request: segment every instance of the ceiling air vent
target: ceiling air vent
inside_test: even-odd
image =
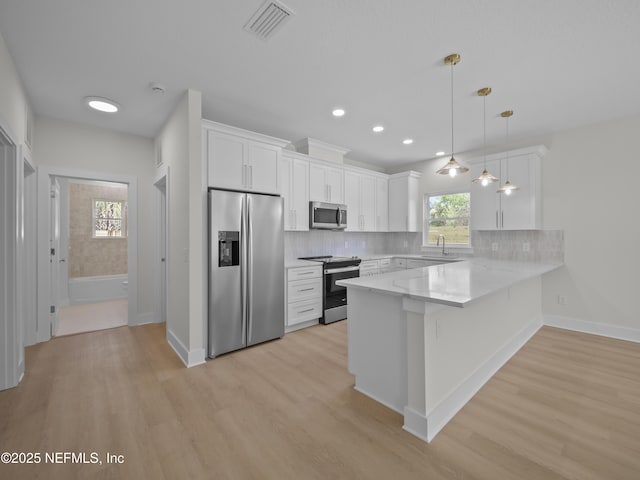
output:
[[[294,15],[294,12],[280,2],[272,0],[266,0],[244,26],[245,30],[254,34],[265,41],[271,38],[283,25],[290,17]]]

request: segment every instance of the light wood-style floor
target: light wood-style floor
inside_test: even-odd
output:
[[[124,455],[124,465],[79,465],[68,464],[0,465],[0,478],[95,479],[386,479],[581,479],[640,479],[640,345],[544,327],[471,401],[429,445],[402,430],[402,417],[353,390],[353,378],[346,370],[346,322],[296,331],[283,339],[227,355],[192,369],[185,369],[165,341],[165,324],[118,329],[59,338],[27,349],[27,374],[20,386],[0,393],[0,452],[97,452],[102,460],[107,452]]]

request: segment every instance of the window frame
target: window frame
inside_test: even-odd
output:
[[[92,239],[126,239],[128,236],[127,207],[127,200],[98,198],[92,198],[92,225],[91,229]],[[96,222],[97,218],[96,215],[97,211],[96,206],[97,202],[121,203],[120,212],[121,210],[121,217],[109,220],[120,220],[121,224],[120,235],[115,236],[105,235],[107,236],[100,235],[96,235]]]
[[[469,224],[469,243],[450,243],[445,236],[446,247],[447,249],[466,250],[472,251],[471,209],[471,189],[469,185],[469,188],[460,188],[437,192],[428,192],[423,195],[422,205],[423,211],[423,231],[422,248],[426,250],[431,249],[439,248],[436,243],[430,244],[429,241],[430,221],[429,210],[429,200],[431,197],[458,194],[469,194],[469,214],[468,218]]]

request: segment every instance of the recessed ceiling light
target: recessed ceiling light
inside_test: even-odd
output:
[[[409,138],[405,138],[407,139],[404,139],[402,143],[406,145],[409,145],[413,143],[413,139]]]
[[[438,151],[437,153],[436,151],[436,156],[441,156],[445,155],[445,152],[443,151]]]
[[[377,125],[372,128],[373,132],[378,133],[384,131],[384,126],[380,125]]]
[[[335,108],[332,112],[333,116],[337,117],[341,117],[345,115],[345,110],[341,108]]]
[[[91,108],[98,111],[106,113],[115,113],[120,110],[120,106],[113,101],[105,98],[99,97],[86,97],[85,100],[86,104]]]

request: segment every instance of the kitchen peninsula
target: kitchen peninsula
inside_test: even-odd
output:
[[[508,262],[474,258],[469,260],[340,281],[348,290],[348,369],[355,377],[355,389],[404,415],[404,429],[424,440],[429,442],[499,368],[531,338],[542,324],[541,299],[541,276],[561,266],[561,262]]]

